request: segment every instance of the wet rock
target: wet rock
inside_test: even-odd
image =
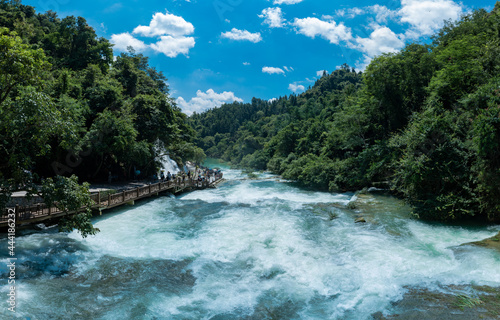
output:
[[[476,319],[493,320],[498,319],[500,303],[500,288],[496,287],[478,286],[451,286],[444,288],[446,292],[440,291],[430,291],[426,289],[412,288],[405,294],[402,300],[394,302],[389,314],[385,316],[378,313],[372,315],[374,319],[382,319],[386,320],[399,319],[457,320],[465,320]]]
[[[355,222],[356,223],[365,223],[367,222],[365,218],[364,217],[360,217],[356,219]]]
[[[463,245],[471,245],[484,247],[496,250],[500,252],[500,231],[498,234],[490,238],[482,240],[482,241],[473,242],[462,244]]]
[[[356,202],[354,201],[350,201],[347,205],[346,207],[349,209],[354,210],[357,208]]]

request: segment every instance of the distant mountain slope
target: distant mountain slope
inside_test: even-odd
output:
[[[384,54],[374,59],[363,74],[353,72],[346,64],[331,74],[325,75],[304,93],[281,98],[272,102],[253,99],[251,104],[236,103],[191,116],[190,122],[198,133],[198,144],[209,156],[221,158],[239,166],[271,171],[310,187],[331,191],[354,190],[380,183],[387,184],[415,207],[415,214],[422,218],[441,220],[454,220],[475,217],[491,221],[500,221],[500,89],[500,33],[499,2],[493,11],[477,10],[454,22],[448,22],[434,37],[431,45],[409,44],[398,53]]]

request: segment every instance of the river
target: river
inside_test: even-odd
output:
[[[426,223],[410,218],[410,209],[393,197],[377,194],[359,195],[356,210],[343,208],[353,198],[353,194],[337,194],[308,191],[268,174],[260,174],[257,179],[249,179],[241,171],[224,168],[226,181],[217,188],[187,193],[178,197],[163,196],[118,209],[95,219],[94,223],[101,231],[98,235],[84,239],[78,233],[62,234],[51,228],[43,232],[26,230],[19,233],[16,238],[17,276],[16,315],[23,319],[170,319],[369,319],[376,313],[390,315],[394,310],[394,303],[402,300],[406,293],[415,288],[438,292],[461,286],[500,286],[500,253],[489,249],[459,245],[493,236],[500,230],[499,226],[450,226]],[[2,280],[7,278],[7,241],[2,234],[0,270]],[[5,306],[0,309],[0,318],[11,315]],[[368,223],[353,223],[361,213]],[[1,293],[7,301],[8,288],[3,284]]]

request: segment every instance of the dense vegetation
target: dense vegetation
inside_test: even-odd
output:
[[[37,13],[33,7],[23,5],[18,1],[1,0],[0,5],[0,167],[1,201],[0,208],[4,207],[11,192],[19,185],[29,185],[33,182],[41,183],[41,178],[58,177],[43,181],[47,188],[31,189],[35,193],[45,192],[42,196],[68,208],[75,208],[88,202],[86,198],[78,195],[88,193],[88,185],[79,186],[76,177],[81,181],[106,181],[110,173],[118,179],[133,179],[139,170],[142,177],[150,176],[157,171],[159,154],[169,149],[173,158],[179,161],[188,159],[201,160],[204,152],[192,143],[195,133],[187,123],[186,117],[169,97],[166,79],[162,73],[149,66],[148,58],[131,50],[113,59],[112,45],[105,38],[98,38],[95,32],[82,17],[69,16],[59,20],[55,12]],[[74,199],[73,203],[66,203],[58,198]],[[92,229],[84,226],[85,233],[92,233]]]
[[[374,59],[363,74],[357,73],[346,65],[330,74],[321,77],[312,88],[301,94],[281,98],[271,102],[253,99],[251,104],[233,103],[190,117],[191,123],[199,134],[198,144],[210,157],[218,157],[240,166],[271,171],[310,187],[333,191],[357,190],[372,185],[387,184],[415,207],[415,214],[422,218],[449,221],[474,217],[491,221],[500,221],[500,68],[500,2],[493,11],[477,10],[463,17],[458,22],[448,22],[433,38],[432,44],[409,44],[398,53],[384,54]]]

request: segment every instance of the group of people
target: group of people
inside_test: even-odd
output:
[[[160,180],[163,181],[168,181],[175,180],[176,176],[175,174],[171,174],[170,171],[168,171],[166,176],[165,177],[164,170],[161,170],[160,176]]]
[[[203,168],[198,168],[197,166],[195,173],[197,173],[197,180],[200,181],[207,181],[211,182],[215,181],[218,174],[220,174],[221,171],[217,169],[210,169],[205,167]]]
[[[221,173],[221,171],[217,169],[210,169],[205,167],[199,168],[201,167],[196,167],[194,171],[188,170],[187,172],[171,173],[168,170],[166,176],[164,170],[161,170],[159,178],[162,182],[165,181],[178,181],[179,183],[183,183],[187,180],[191,180],[192,179],[199,182],[208,181],[210,182],[215,181],[217,175]]]

